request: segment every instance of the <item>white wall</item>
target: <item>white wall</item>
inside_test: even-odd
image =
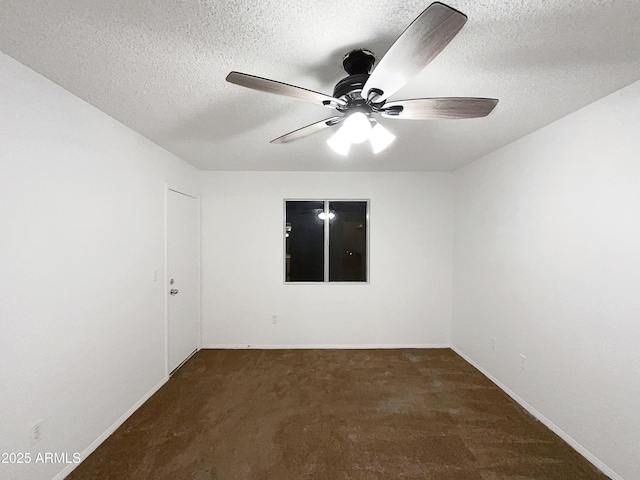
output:
[[[37,452],[82,453],[149,392],[158,387],[165,379],[164,316],[164,184],[193,193],[197,192],[197,171],[121,124],[8,57],[0,53],[0,324],[0,452],[30,452],[33,456],[31,465],[0,465],[0,477],[16,479],[50,479],[67,467],[63,464],[35,464]],[[38,420],[43,420],[43,439],[33,447],[29,444],[29,427]],[[158,282],[152,282],[153,269],[159,272]]]
[[[640,479],[640,243],[640,81],[562,119],[456,172],[456,205],[454,235],[454,290],[453,345],[571,438],[574,444],[615,478]],[[519,368],[519,354],[527,356],[526,372]],[[496,351],[490,349],[490,338],[496,338]]]
[[[271,347],[328,346],[342,347],[447,345],[450,341],[451,295],[452,189],[450,173],[322,173],[294,172],[201,172],[202,226],[203,346]],[[370,284],[330,284],[302,285],[283,284],[283,202],[284,198],[370,198]],[[279,315],[278,325],[271,325],[270,314]]]

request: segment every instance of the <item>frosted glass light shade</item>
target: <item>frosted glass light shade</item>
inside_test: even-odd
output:
[[[376,154],[388,147],[395,139],[396,137],[379,123],[375,123],[377,124],[371,129],[369,136],[369,140],[374,154]]]
[[[357,144],[366,141],[369,137],[371,129],[371,124],[367,115],[361,112],[355,112],[348,115],[346,119],[344,120],[341,129],[345,130],[345,135],[350,139],[351,143]]]
[[[343,126],[327,140],[327,144],[335,151],[339,154],[345,156],[347,155],[350,149],[351,145],[351,141],[345,133]]]

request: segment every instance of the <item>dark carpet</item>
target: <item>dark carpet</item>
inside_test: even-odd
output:
[[[551,431],[540,423],[473,367],[450,349],[409,350],[204,350],[197,353],[175,375],[67,478],[72,479],[133,479],[246,480],[345,479],[523,480],[536,479],[565,480],[586,480],[607,478]]]

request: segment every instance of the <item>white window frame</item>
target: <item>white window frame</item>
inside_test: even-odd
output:
[[[283,282],[287,285],[366,285],[370,284],[370,213],[371,204],[370,199],[356,198],[332,198],[328,199],[308,198],[285,198],[283,201],[282,249],[283,255]],[[286,236],[287,230],[286,223],[286,205],[288,201],[305,202],[323,202],[325,215],[324,224],[324,280],[316,282],[298,282],[286,280]],[[366,202],[366,208],[366,281],[329,281],[329,204],[332,202]]]

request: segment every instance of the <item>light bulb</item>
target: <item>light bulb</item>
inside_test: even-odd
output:
[[[396,137],[379,123],[377,123],[371,130],[369,137],[370,143],[374,154],[376,154],[388,147],[395,139]]]
[[[361,112],[355,112],[347,116],[343,123],[341,130],[344,130],[345,135],[350,141],[352,143],[356,144],[361,143],[368,139],[371,129],[371,125],[368,116]]]

